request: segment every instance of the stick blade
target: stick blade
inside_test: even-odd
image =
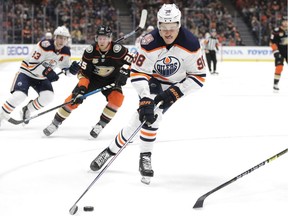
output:
[[[194,205],[193,208],[202,208],[204,203],[204,199],[207,198],[202,196],[199,198],[198,199]]]
[[[143,29],[145,27],[147,16],[148,13],[146,9],[143,9],[141,13],[140,24],[139,22],[139,27]]]
[[[22,123],[25,121],[20,120],[16,120],[12,118],[9,118],[7,121],[15,125],[17,125]]]
[[[70,208],[69,212],[72,216],[73,215],[78,211],[78,206],[76,205],[74,205]]]

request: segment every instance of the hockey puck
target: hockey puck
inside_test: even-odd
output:
[[[92,206],[84,206],[83,210],[86,211],[93,211],[94,209],[94,207]]]

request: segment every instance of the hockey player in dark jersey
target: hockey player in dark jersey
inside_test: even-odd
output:
[[[66,98],[65,103],[74,99],[74,102],[61,108],[59,108],[51,124],[43,130],[44,134],[48,136],[55,132],[62,123],[71,113],[75,109],[84,101],[80,97],[92,91],[114,83],[115,87],[107,90],[103,90],[102,93],[106,98],[107,102],[108,102],[103,111],[98,122],[91,131],[90,134],[93,138],[96,138],[102,130],[112,119],[115,115],[117,111],[121,106],[124,99],[121,86],[125,85],[130,73],[129,68],[134,57],[129,53],[127,48],[119,44],[112,41],[112,30],[107,26],[99,26],[97,30],[95,38],[96,42],[88,46],[85,50],[80,63],[81,68],[78,73],[78,77],[79,81],[69,97]]]
[[[60,25],[54,32],[54,39],[43,39],[34,47],[30,55],[22,61],[20,68],[15,77],[11,89],[11,96],[5,102],[0,109],[0,126],[3,119],[9,119],[9,115],[28,97],[28,91],[31,86],[38,94],[38,97],[30,101],[27,105],[22,108],[21,113],[23,120],[29,118],[31,113],[44,107],[50,103],[53,99],[54,93],[52,85],[52,82],[59,80],[59,75],[55,73],[54,69],[59,68],[67,75],[71,74],[75,75],[79,69],[79,67],[76,61],[70,65],[70,50],[66,45],[70,35],[69,30]],[[28,120],[23,122],[27,124]]]
[[[206,74],[205,64],[202,51],[198,39],[187,29],[181,26],[181,12],[175,4],[164,4],[159,11],[157,15],[157,29],[155,29],[143,37],[140,43],[141,47],[131,66],[131,72],[130,79],[132,84],[139,96],[139,107],[132,117],[128,125],[122,129],[120,133],[114,138],[109,146],[105,149],[91,162],[90,166],[91,170],[96,171],[100,169],[105,163],[123,147],[143,121],[145,122],[140,131],[140,149],[139,170],[142,177],[142,182],[147,184],[151,181],[148,179],[154,175],[151,162],[151,156],[158,129],[164,113],[177,101],[181,98],[197,91],[204,85]],[[159,108],[155,110],[155,104],[162,103]]]
[[[288,17],[287,15],[282,17],[281,26],[274,29],[271,35],[270,40],[270,46],[272,49],[275,60],[274,84],[273,88],[275,93],[279,91],[279,83],[284,64],[284,60],[288,63],[287,57],[288,47]]]

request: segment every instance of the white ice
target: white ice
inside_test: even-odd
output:
[[[277,95],[272,91],[274,68],[274,62],[218,62],[219,77],[208,74],[205,88],[180,100],[167,113],[162,123],[152,157],[152,163],[155,175],[149,186],[141,183],[138,170],[139,144],[137,140],[126,148],[77,204],[79,209],[76,215],[99,216],[109,215],[144,216],[150,215],[211,216],[275,215],[280,216],[287,215],[288,191],[288,153],[243,177],[207,197],[203,208],[196,210],[192,208],[198,198],[207,192],[287,148],[288,144],[288,71],[285,65],[280,85],[280,91]],[[89,171],[90,162],[105,148],[130,118],[132,112],[137,108],[138,100],[134,90],[129,83],[124,89],[126,97],[123,105],[115,118],[105,129],[96,140],[88,139],[91,128],[97,122],[106,102],[104,96],[100,93],[91,96],[76,110],[72,114],[51,137],[45,137],[42,131],[52,120],[56,110],[34,119],[25,127],[2,122],[0,130],[0,216],[61,216],[70,215],[69,210],[98,174]],[[9,90],[20,63],[1,63],[0,98],[1,105],[9,96]],[[46,109],[62,104],[78,81],[75,77],[69,78],[61,75],[61,79],[54,84],[55,92],[55,100]],[[94,205],[94,212],[88,213],[83,211],[83,206]],[[26,103],[37,95],[32,89]],[[19,106],[12,116],[19,119]]]

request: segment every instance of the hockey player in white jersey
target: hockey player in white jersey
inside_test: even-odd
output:
[[[11,95],[4,103],[0,109],[0,126],[3,119],[9,120],[9,116],[14,110],[18,106],[28,97],[28,91],[31,86],[38,94],[38,97],[30,101],[27,105],[23,107],[21,113],[23,120],[29,118],[31,113],[44,107],[50,103],[53,99],[54,94],[52,85],[51,83],[58,80],[59,76],[54,70],[56,67],[61,69],[67,75],[71,74],[75,75],[78,71],[80,67],[75,60],[70,66],[70,49],[66,46],[68,39],[70,36],[68,29],[59,26],[54,32],[54,39],[45,39],[40,41],[34,48],[30,55],[24,60],[22,62],[19,70],[16,74],[11,87]],[[23,122],[27,124],[28,120]]]
[[[181,26],[181,12],[175,4],[164,4],[157,13],[157,28],[145,36],[141,41],[141,49],[131,65],[131,73],[130,78],[133,86],[140,97],[139,106],[128,125],[124,128],[120,132],[106,149],[105,149],[91,162],[90,166],[91,170],[96,171],[100,169],[126,142],[141,123],[141,122],[146,121],[140,132],[140,151],[139,170],[142,177],[142,183],[150,184],[150,179],[154,174],[151,163],[151,156],[158,129],[164,113],[178,100],[183,97],[202,88],[205,81],[206,73],[205,65],[202,53],[198,39],[188,30]],[[159,109],[155,109],[155,104],[162,103]]]

